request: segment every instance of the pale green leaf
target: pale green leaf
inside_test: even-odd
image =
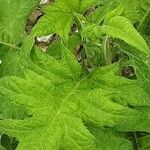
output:
[[[0,67],[0,77],[7,75],[13,74],[13,75],[17,73],[20,74],[18,67],[20,64],[21,66],[24,64],[21,64],[20,60],[22,61],[25,57],[26,59],[25,55],[23,56],[24,55],[21,56],[22,51],[29,51],[29,49],[21,48],[21,47],[24,42],[23,42],[26,35],[25,31],[25,27],[27,23],[28,18],[33,9],[35,9],[36,5],[38,4],[39,0],[31,0],[33,1],[27,0],[26,1],[20,0],[1,0],[0,3],[0,50],[0,58],[1,62]],[[25,43],[27,44],[26,47],[30,45],[29,43]]]
[[[86,26],[88,27],[83,28],[81,33],[84,38],[88,38],[96,41],[96,39],[100,38],[102,36],[103,32],[102,31],[102,27],[100,26],[98,26],[94,24],[90,25]]]
[[[32,34],[40,36],[49,34],[54,33],[55,33],[59,34],[64,41],[67,42],[68,38],[68,35],[71,30],[71,26],[73,25],[75,17],[74,13],[78,13],[82,15],[83,15],[83,13],[86,9],[89,6],[98,1],[96,0],[81,1],[79,0],[58,0],[51,5],[47,6],[44,10],[45,15],[42,17],[36,25],[34,29]]]
[[[39,0],[31,0],[33,1],[28,0],[24,1],[20,0],[1,0],[0,3],[0,29],[0,43],[13,48],[17,48],[18,44],[20,44],[21,40],[22,40],[25,33],[25,26],[29,15],[36,6],[38,4]]]
[[[141,3],[144,1],[136,0],[131,0],[133,1],[129,0],[124,1],[122,0],[101,0],[100,2],[99,0],[99,4],[98,7],[89,18],[92,21],[97,24],[101,23],[107,15],[115,11],[116,15],[118,13],[118,14],[122,13],[123,14],[122,15],[130,20],[131,20],[132,23],[134,23],[138,21],[140,21],[141,17],[141,12],[139,10],[140,5],[141,7]],[[122,12],[121,9],[119,11],[118,7],[120,6],[123,6],[124,7],[124,11]],[[118,9],[118,11],[116,10]]]
[[[148,100],[148,95],[140,87],[137,81],[132,81],[120,76],[119,77],[117,65],[102,68],[98,68],[93,72],[85,77],[81,76],[81,70],[79,65],[70,51],[64,48],[61,59],[56,59],[41,52],[35,49],[32,53],[31,61],[29,65],[29,69],[25,71],[25,78],[11,76],[0,79],[0,95],[2,99],[12,102],[17,106],[23,107],[31,117],[22,120],[10,119],[6,119],[0,120],[0,132],[16,137],[20,142],[17,149],[22,150],[28,149],[33,150],[42,149],[47,150],[51,149],[56,150],[62,149],[71,150],[90,150],[99,150],[99,147],[106,147],[110,148],[106,140],[100,141],[88,130],[85,124],[93,124],[93,126],[98,126],[102,127],[106,126],[115,128],[121,131],[129,131],[140,130],[149,132],[150,128],[148,124],[149,120],[148,115],[142,112],[141,107],[149,107],[150,103]],[[119,145],[120,142],[116,140],[116,147],[121,148]],[[130,150],[130,145],[126,147]],[[126,139],[125,141],[122,143],[126,143]]]
[[[113,17],[122,15],[122,14],[124,11],[124,7],[125,6],[121,5],[119,6],[113,10],[109,12],[108,13],[104,19],[105,23],[105,24],[109,23],[110,19],[114,18]]]
[[[118,38],[124,41],[137,49],[137,50],[146,54],[149,55],[150,50],[147,44],[144,39],[133,26],[132,24],[127,18],[119,16],[116,16],[109,20],[107,24],[103,26],[103,33],[107,34],[107,35],[112,37],[114,38]]]
[[[23,74],[23,71],[26,65],[30,55],[30,52],[33,46],[35,41],[34,42],[34,37],[30,36],[28,37],[26,37],[22,42],[22,47],[18,50],[19,49],[8,48],[7,50],[7,47],[3,45],[0,45],[0,57],[1,61],[0,68],[0,77],[2,77],[8,75],[19,75],[19,76]]]
[[[5,148],[0,145],[0,150],[7,150]]]

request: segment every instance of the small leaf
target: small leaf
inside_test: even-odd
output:
[[[84,38],[94,39],[93,40],[95,39],[96,41],[96,39],[101,37],[103,33],[102,31],[102,27],[94,24],[93,24],[91,25],[90,25],[84,28],[83,29],[81,33]]]

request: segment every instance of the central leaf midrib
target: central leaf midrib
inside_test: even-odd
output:
[[[11,48],[20,50],[21,48],[13,44],[8,43],[1,41],[0,40],[0,44],[7,46]]]
[[[88,75],[84,77],[78,82],[77,82],[75,86],[68,94],[62,101],[62,102],[59,107],[57,112],[53,119],[52,119],[50,123],[52,124],[55,120],[57,117],[61,112],[62,107],[66,100],[71,96],[81,83],[82,82],[87,79]]]

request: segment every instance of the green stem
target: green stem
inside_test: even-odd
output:
[[[141,30],[144,23],[148,17],[148,16],[150,12],[150,7],[149,9],[145,14],[143,18],[140,22],[137,28],[138,32],[139,31]]]
[[[104,57],[104,61],[105,65],[108,65],[112,64],[112,55],[111,50],[110,50],[108,45],[109,43],[109,38],[107,35],[104,39],[103,51]]]
[[[18,47],[15,45],[4,42],[0,41],[0,44],[2,44],[12,48],[20,50],[20,47]]]
[[[140,148],[138,142],[137,133],[134,132],[133,134],[134,138],[133,136],[134,140],[134,146],[135,150],[140,150]]]
[[[107,43],[108,37],[107,35],[104,39],[104,48],[103,46],[104,53],[103,51],[104,55],[104,62],[106,66],[107,62]]]

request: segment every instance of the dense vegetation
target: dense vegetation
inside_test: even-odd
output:
[[[40,0],[0,0],[0,104],[0,149],[5,150],[106,150],[150,150],[150,47],[150,0],[55,0],[43,5],[39,5]],[[36,10],[38,13],[33,22],[29,19]]]

